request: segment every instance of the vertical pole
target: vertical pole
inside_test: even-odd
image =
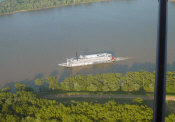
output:
[[[165,120],[165,116],[164,118],[165,112],[165,105],[166,87],[166,69],[167,47],[167,29],[166,25],[167,19],[166,20],[167,8],[167,0],[159,0],[159,19],[158,36],[157,51],[157,55],[156,72],[156,79],[155,88],[154,105],[154,122],[164,122]]]
[[[76,51],[76,58],[78,62],[78,53]]]

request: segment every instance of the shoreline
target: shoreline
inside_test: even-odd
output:
[[[70,6],[79,5],[91,3],[102,2],[108,2],[112,0],[96,0],[94,1],[86,2],[82,2],[74,4],[69,4],[57,6],[46,7],[42,8],[32,9],[21,10],[15,11],[11,13],[5,13],[1,15],[0,16],[12,15],[18,13],[26,12],[35,11],[45,10],[55,8],[65,7]]]

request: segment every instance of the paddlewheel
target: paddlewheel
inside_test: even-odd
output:
[[[114,60],[117,58],[113,57],[111,59],[112,61],[116,61]]]

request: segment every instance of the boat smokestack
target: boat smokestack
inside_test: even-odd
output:
[[[78,53],[76,51],[76,58],[78,62]]]

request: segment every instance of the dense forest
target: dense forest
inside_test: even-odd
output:
[[[94,75],[90,74],[86,76],[84,75],[79,75],[68,77],[62,82],[58,83],[56,77],[47,77],[47,79],[36,79],[35,82],[36,85],[39,86],[40,91],[47,87],[45,86],[47,85],[49,89],[54,90],[59,89],[69,91],[127,91],[125,92],[132,91],[152,92],[154,91],[155,77],[155,72],[139,71],[141,72],[129,72],[124,75],[123,75],[120,73],[112,73],[100,74]],[[166,82],[167,80],[166,87],[166,92],[169,93],[175,93],[175,72],[167,72],[167,77]]]
[[[49,8],[63,6],[67,5],[71,5],[85,3],[97,1],[101,1],[99,0],[1,0],[0,5],[0,15],[10,14],[14,14],[12,13],[20,11],[35,10]]]
[[[61,103],[57,101],[38,98],[36,93],[34,93],[31,89],[20,83],[16,83],[15,86],[18,92],[14,93],[10,92],[10,87],[5,88],[1,90],[0,91],[0,121],[3,122],[45,122],[49,121],[54,122],[60,121],[65,122],[73,122],[77,121],[86,122],[92,122],[103,121],[108,122],[117,121],[138,122],[136,121],[143,122],[149,122],[153,120],[153,109],[143,104],[135,103],[128,105],[130,104],[119,104],[113,101],[109,101],[105,103],[102,104],[93,102],[87,103],[89,102],[81,102],[73,101],[69,103]],[[166,118],[166,122],[171,122],[175,121],[175,114],[171,113]]]
[[[77,121],[86,122],[93,122],[102,121],[106,122],[121,121],[125,121],[129,122],[134,121],[138,121],[149,122],[153,120],[153,109],[142,102],[142,99],[133,99],[132,102],[126,103],[120,103],[116,101],[109,101],[109,99],[105,102],[101,103],[97,101],[93,101],[89,102],[85,101],[73,101],[65,102],[57,100],[51,100],[40,97],[39,92],[34,91],[33,88],[28,87],[21,83],[15,83],[14,88],[15,86],[16,92],[11,92],[11,87],[7,87],[0,89],[0,122],[43,122],[48,121],[55,122],[59,121],[66,122],[73,122]],[[154,87],[155,72],[139,71],[141,72],[129,72],[124,75],[117,73],[112,73],[92,75],[81,75],[73,76],[66,78],[63,82],[59,83],[55,77],[48,77],[45,79],[36,79],[35,83],[41,91],[46,87],[52,91],[56,90],[79,91],[141,91],[153,91]],[[175,83],[175,72],[167,72],[167,91],[173,93],[174,93]],[[175,115],[174,110],[166,114],[166,122],[175,122]]]

